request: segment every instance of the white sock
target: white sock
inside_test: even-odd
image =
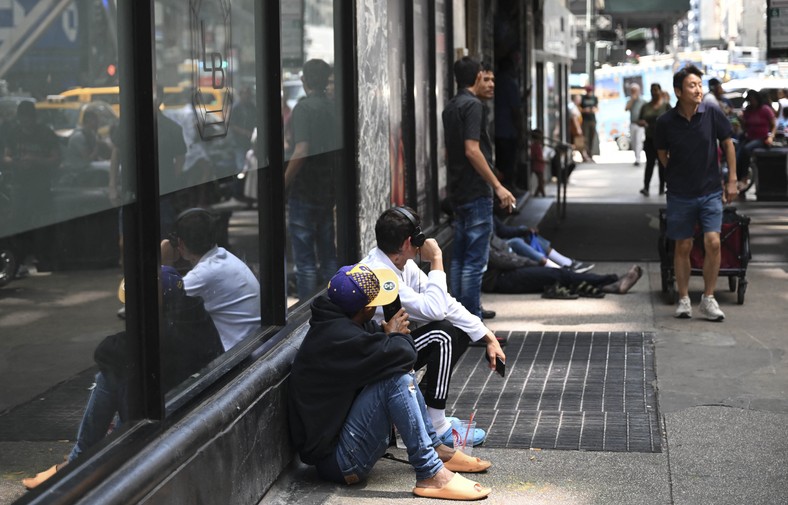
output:
[[[427,412],[431,419],[433,426],[437,435],[440,436],[442,435],[451,428],[451,424],[447,420],[445,416],[445,409],[436,409],[431,407],[427,407]]]
[[[552,249],[547,257],[560,266],[569,266],[573,263],[571,259],[564,256],[559,253],[554,249]]]
[[[546,262],[544,266],[552,268],[561,268],[561,266],[548,258],[546,258]]]

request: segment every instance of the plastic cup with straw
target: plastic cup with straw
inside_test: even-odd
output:
[[[469,420],[466,426],[466,430],[464,436],[463,443],[462,445],[463,449],[467,449],[467,442],[469,434],[473,421],[475,413],[476,412],[472,412],[470,416]]]

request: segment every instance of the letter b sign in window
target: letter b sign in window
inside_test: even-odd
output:
[[[192,102],[200,135],[203,140],[225,136],[228,130],[232,105],[232,77],[233,73],[231,53],[232,38],[231,33],[231,12],[229,0],[190,0],[190,15],[192,66]]]

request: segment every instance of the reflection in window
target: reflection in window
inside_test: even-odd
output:
[[[162,336],[162,363],[165,368],[174,363],[185,368],[179,378],[199,375],[200,369],[216,358],[215,335],[220,339],[220,355],[261,329],[257,194],[258,161],[268,158],[256,152],[254,138],[260,119],[256,102],[256,61],[254,7],[252,0],[237,1],[209,0],[183,2],[170,0],[156,2],[155,20],[158,36],[156,42],[156,63],[157,99],[160,106],[157,115],[162,264],[175,267],[182,278],[182,304],[170,311],[164,303],[161,314],[166,334]],[[190,360],[178,354],[182,345],[199,346]]]
[[[339,107],[334,87],[336,73],[335,62],[335,11],[333,1],[309,0],[305,2],[281,2],[282,24],[282,52],[283,76],[282,103],[286,165],[284,169],[287,208],[289,305],[307,299],[325,286],[338,267],[336,237],[336,182],[339,177],[339,151],[342,146]]]
[[[107,380],[100,372],[102,355],[95,352],[106,342],[120,341],[112,336],[125,333],[125,321],[116,315],[123,306],[118,299],[118,286],[122,277],[118,201],[109,189],[111,159],[116,146],[112,135],[123,125],[117,107],[117,25],[114,2],[82,1],[59,3],[60,9],[38,9],[45,2],[26,2],[30,8],[4,9],[0,44],[4,53],[0,67],[0,308],[0,383],[0,425],[8,440],[39,440],[50,448],[53,460],[19,467],[28,477],[66,458],[75,459],[81,449],[74,446],[80,426],[87,423],[85,449],[106,435],[117,413],[125,420],[128,404],[123,388],[107,384],[140,365],[127,354],[120,370]],[[106,406],[98,410],[89,403],[102,395]],[[133,186],[133,170],[127,171],[128,187]],[[122,343],[114,349],[125,351]]]

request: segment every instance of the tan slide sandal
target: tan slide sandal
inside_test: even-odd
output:
[[[413,494],[421,497],[441,499],[470,501],[484,498],[490,494],[493,489],[485,487],[456,473],[451,480],[446,485],[441,488],[433,488],[413,487]]]
[[[476,473],[484,471],[491,467],[492,463],[489,461],[476,457],[469,456],[459,450],[457,450],[449,461],[444,462],[444,467],[453,472]]]

